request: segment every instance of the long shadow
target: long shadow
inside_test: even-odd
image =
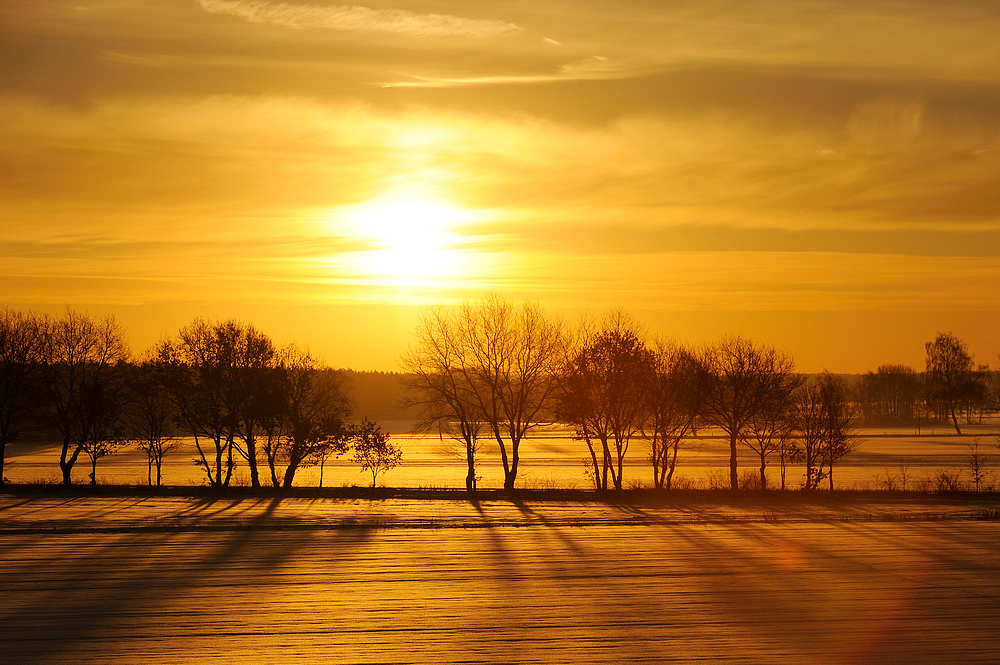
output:
[[[207,630],[219,629],[213,615],[226,606],[225,590],[246,585],[265,586],[285,569],[299,552],[322,539],[324,548],[333,547],[345,552],[368,540],[374,529],[354,527],[327,539],[324,531],[293,528],[297,525],[277,523],[272,519],[281,499],[276,497],[238,529],[121,533],[108,540],[107,534],[81,533],[17,537],[20,562],[7,568],[11,575],[0,576],[0,597],[18,599],[0,612],[0,641],[4,646],[4,661],[30,665],[100,649],[113,653],[114,643],[133,643],[140,636],[161,631],[180,611],[204,622]],[[176,608],[182,598],[199,598],[204,605]],[[10,552],[15,543],[0,544],[0,552]],[[25,549],[41,551],[27,561]]]

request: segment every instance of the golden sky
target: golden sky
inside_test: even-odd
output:
[[[985,0],[906,2],[576,0],[572,2],[391,0],[358,4],[258,0],[3,0],[0,17],[0,303],[58,312],[66,303],[93,313],[116,312],[140,349],[197,316],[247,318],[282,341],[299,340],[337,366],[393,370],[421,305],[498,293],[534,299],[564,317],[621,306],[634,312],[656,334],[698,344],[732,332],[775,344],[792,354],[805,371],[866,371],[885,361],[923,367],[923,343],[945,329],[969,341],[978,361],[998,364],[1000,323],[1000,4]]]

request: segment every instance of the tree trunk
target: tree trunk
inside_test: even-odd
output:
[[[954,404],[950,404],[950,412],[953,423],[955,428],[958,435],[962,435],[962,433],[958,422],[956,416]]]
[[[831,492],[834,490],[833,469],[833,463],[831,462],[828,475],[829,479],[829,488]]]
[[[224,483],[224,487],[229,488],[231,479],[235,464],[233,460],[233,449],[234,447],[233,442],[230,438],[228,442],[227,466],[225,479]]]
[[[76,447],[72,455],[67,459],[67,455],[69,446],[69,442],[65,441],[63,447],[60,460],[60,466],[63,476],[63,485],[68,486],[72,485],[71,471],[78,457],[81,450],[80,446]]]
[[[497,433],[495,437],[500,449],[502,462],[504,473],[504,489],[509,490],[513,489],[514,477],[512,473],[507,451],[505,444],[501,436]]]
[[[156,483],[157,487],[162,487],[162,474],[161,476],[162,468],[162,455],[158,455],[156,459]]]
[[[760,490],[767,490],[767,483],[765,470],[766,468],[766,461],[765,457],[761,454],[760,479]]]
[[[287,489],[292,487],[293,480],[299,464],[293,459],[289,459],[289,463],[283,476],[282,487]]]
[[[4,486],[5,482],[4,475],[4,470],[5,450],[7,442],[4,438],[3,440],[0,440],[0,487]]]
[[[90,474],[91,480],[91,485],[96,487],[96,472],[97,460],[98,458],[96,454],[91,457],[92,467],[92,473]]]
[[[593,477],[595,484],[595,490],[600,490],[601,486],[601,476],[600,469],[592,442],[589,436],[585,436],[585,440],[588,446],[589,451],[591,455]]]
[[[737,452],[737,434],[735,430],[731,433],[730,440],[730,450],[731,454],[730,461],[730,471],[731,489],[734,491],[738,490]]]
[[[518,468],[519,456],[518,452],[519,446],[519,441],[512,441],[511,449],[510,468],[508,473],[507,471],[505,462],[505,479],[504,488],[509,491],[514,489]]]
[[[247,444],[247,451],[248,463],[250,467],[251,479],[252,488],[260,488],[260,484],[256,454],[255,437],[248,437]]]
[[[671,489],[672,483],[672,477],[675,471],[679,445],[679,439],[674,441],[673,445],[671,447],[670,458],[668,463],[669,465],[667,472],[665,485],[667,489]]]
[[[466,447],[467,467],[466,488],[469,493],[476,491],[475,462],[475,451],[473,442],[471,438],[467,437],[465,439]]]

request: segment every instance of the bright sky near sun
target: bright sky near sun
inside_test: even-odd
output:
[[[732,332],[775,344],[793,355],[805,371],[866,371],[883,362],[922,365],[924,341],[947,329],[969,342],[979,362],[997,363],[1000,331],[1000,4],[980,1],[576,0],[569,2],[390,0],[352,4],[259,0],[3,0],[0,11],[0,304],[59,312],[66,304],[95,313],[114,312],[127,326],[138,350],[198,316],[246,318],[281,341],[300,341],[340,367],[393,370],[422,306],[498,293],[531,299],[570,319],[585,310],[629,309],[655,334],[700,344]]]

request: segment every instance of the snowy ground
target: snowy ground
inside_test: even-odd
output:
[[[533,503],[399,500],[363,501],[256,498],[127,498],[0,495],[0,663],[171,663],[510,662],[995,663],[1000,652],[1000,521],[993,519],[1000,503],[936,499],[861,500],[855,503],[753,500],[739,503],[691,499],[664,506],[618,506],[595,503]]]

